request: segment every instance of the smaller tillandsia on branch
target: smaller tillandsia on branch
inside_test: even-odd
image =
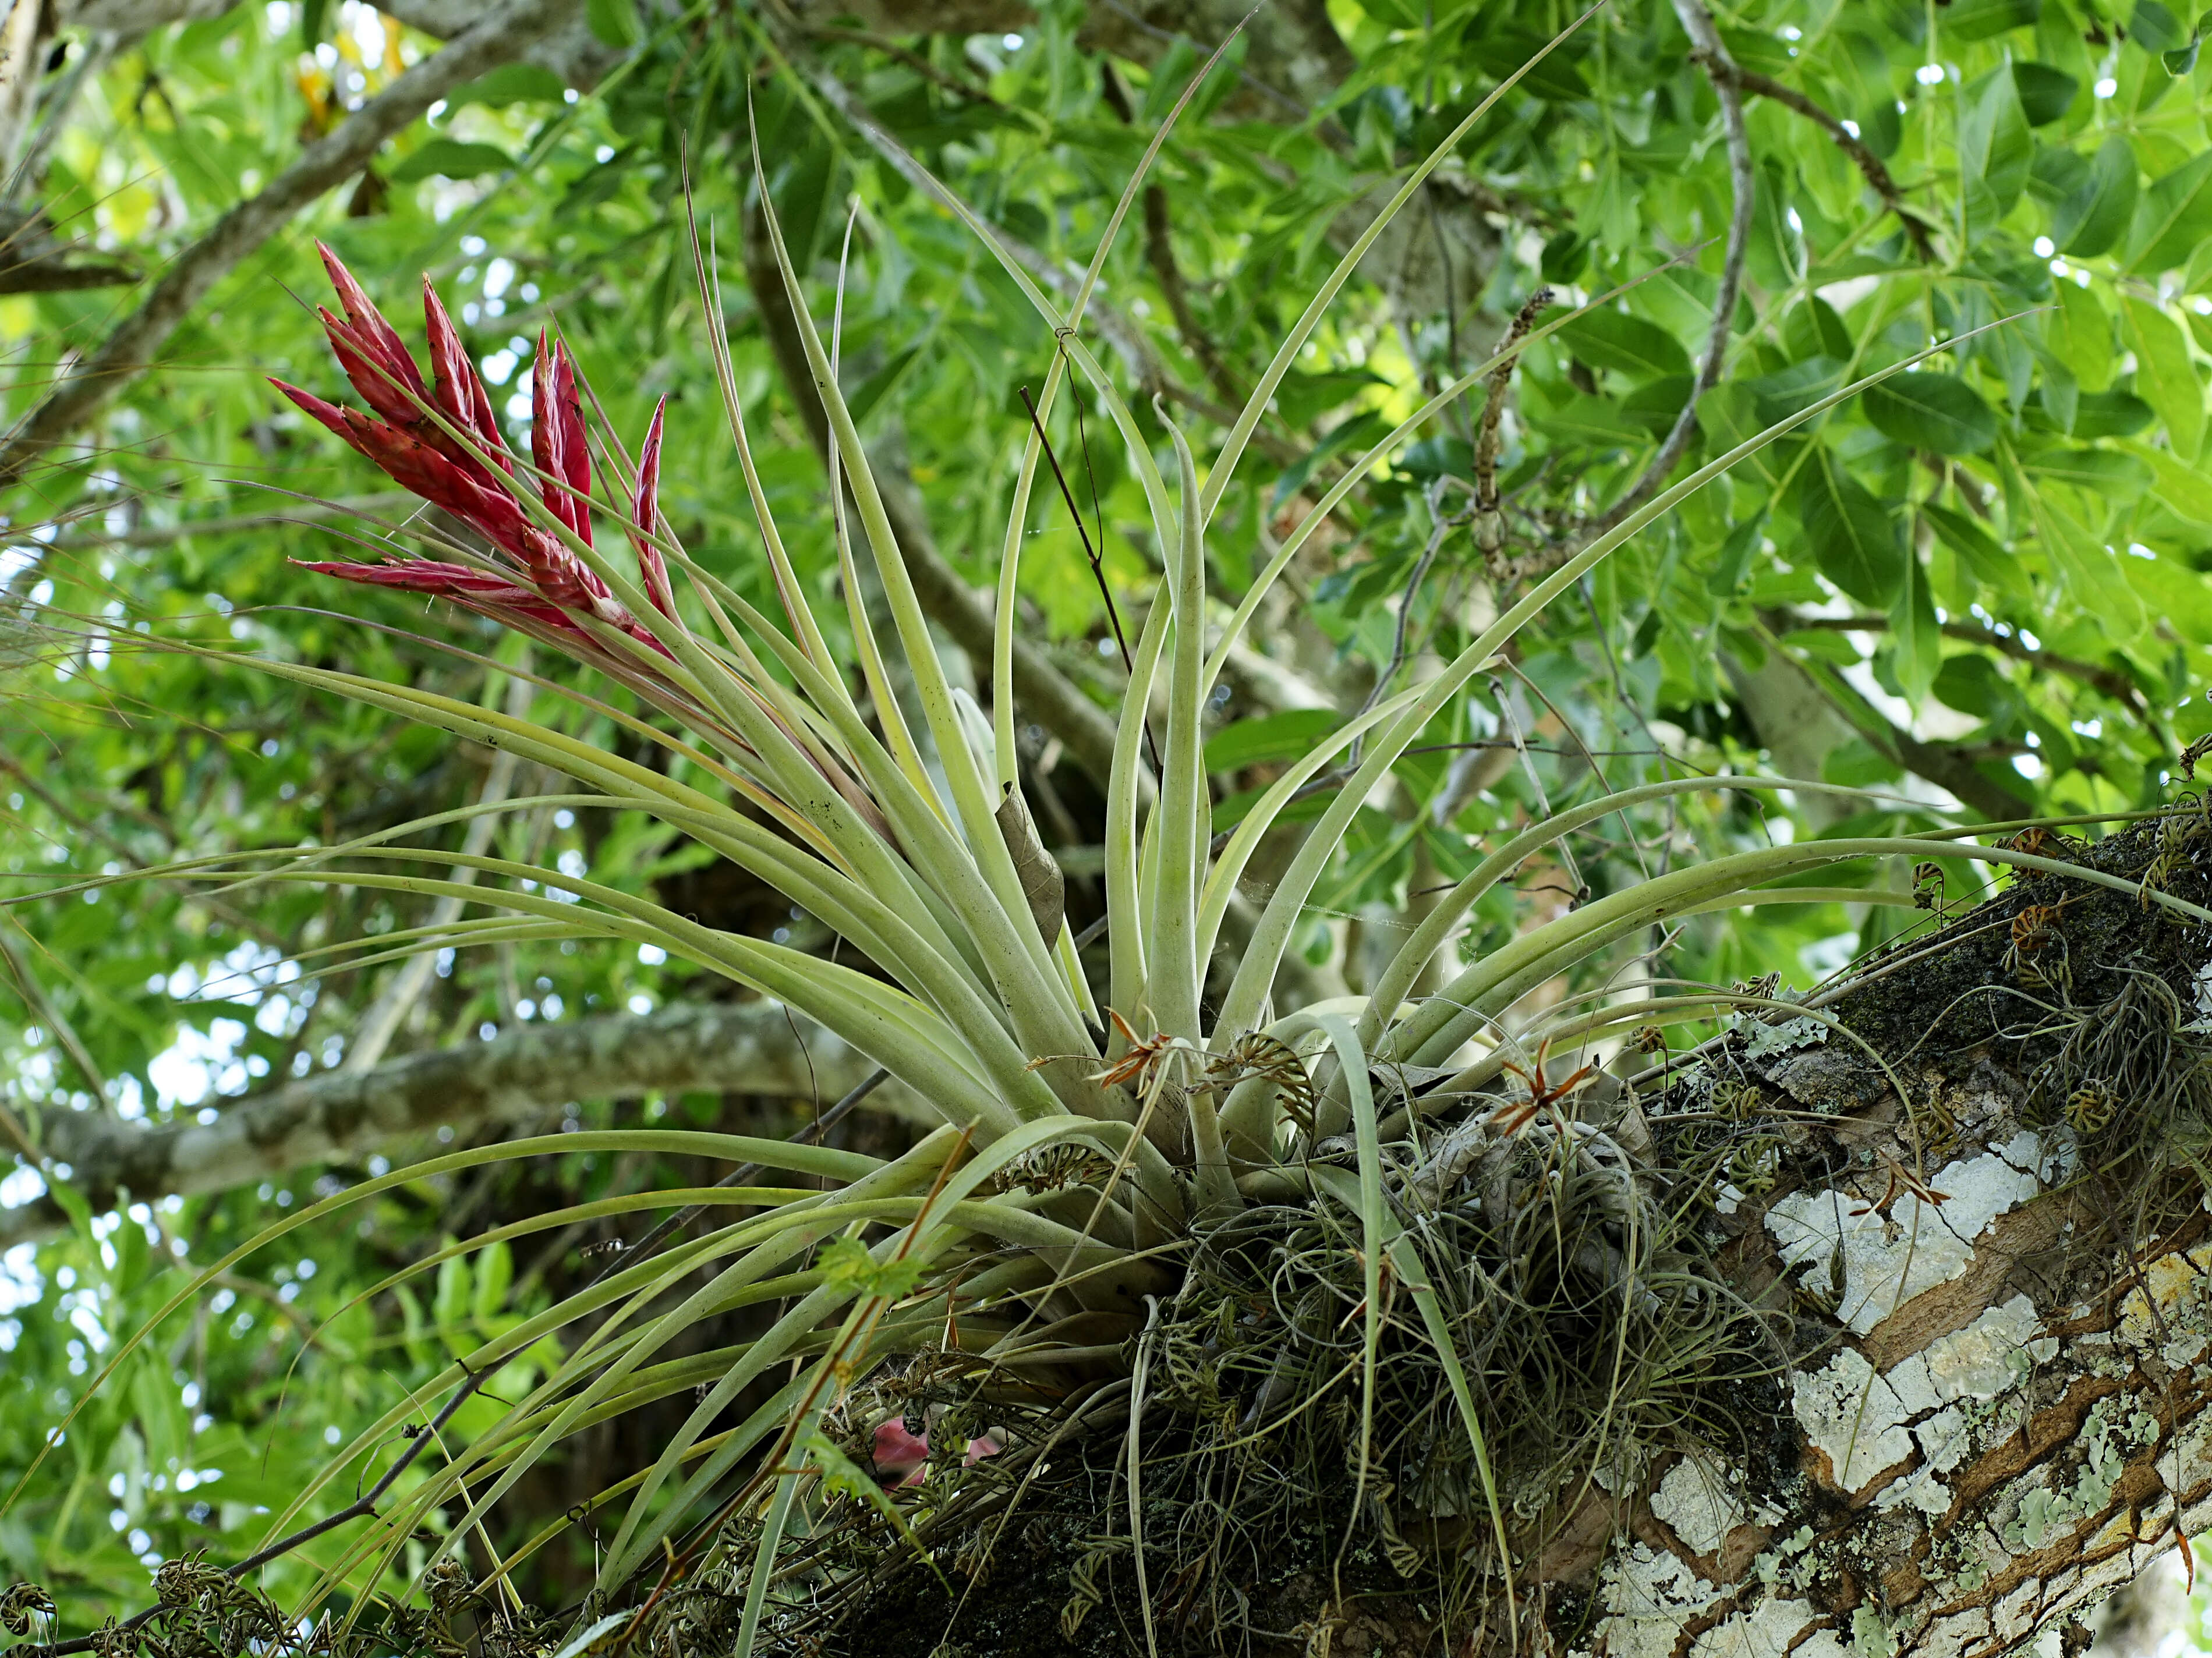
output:
[[[1550,287],[1540,287],[1529,297],[1516,314],[1498,349],[1502,358],[1489,376],[1487,392],[1479,426],[1474,456],[1475,500],[1473,531],[1476,546],[1487,557],[1503,546],[1504,531],[1497,480],[1498,437],[1507,393],[1518,358],[1517,347],[1534,325],[1536,319],[1555,297]]]

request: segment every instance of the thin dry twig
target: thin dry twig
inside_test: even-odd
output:
[[[1924,263],[1934,258],[1929,225],[1905,205],[1903,195],[1883,161],[1838,118],[1805,94],[1765,75],[1741,68],[1731,60],[1717,63],[1699,56],[1699,60],[1717,84],[1726,76],[1740,92],[1764,97],[1781,104],[1820,125],[1853,162],[1889,210],[1896,215],[1918,256]]]

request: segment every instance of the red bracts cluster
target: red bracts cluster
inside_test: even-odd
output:
[[[487,616],[599,652],[599,644],[576,618],[586,615],[665,652],[592,570],[558,537],[534,523],[517,490],[532,486],[552,516],[588,547],[592,543],[590,459],[572,360],[565,347],[542,336],[535,361],[532,457],[537,473],[520,476],[496,422],[489,397],[444,307],[424,278],[424,307],[433,374],[427,387],[413,356],[336,255],[318,244],[345,316],[318,312],[340,365],[373,415],[337,406],[279,380],[273,382],[286,396],[407,489],[477,530],[501,556],[499,569],[413,557],[379,564],[302,562],[305,568],[355,581],[443,597]],[[627,528],[640,560],[642,586],[656,607],[674,615],[665,561],[647,538],[655,527],[663,410],[656,409],[641,456]]]

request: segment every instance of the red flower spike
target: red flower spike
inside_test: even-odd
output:
[[[488,483],[491,481],[483,455],[487,452],[501,469],[512,475],[513,466],[488,393],[427,273],[423,278],[424,313],[433,371],[433,401],[455,428],[477,438],[481,451],[438,434],[454,459],[484,471]]]
[[[516,551],[539,591],[554,602],[590,613],[614,625],[628,627],[633,620],[599,576],[552,536],[533,527],[526,531]]]
[[[513,466],[486,390],[444,308],[425,282],[425,307],[435,391],[427,392],[414,360],[341,263],[325,248],[322,252],[347,318],[319,313],[340,363],[375,415],[344,408],[280,380],[271,380],[293,403],[410,492],[462,519],[521,568],[513,575],[434,560],[404,559],[385,564],[302,563],[305,568],[358,583],[440,597],[507,625],[553,633],[581,654],[605,655],[604,648],[571,612],[581,612],[667,654],[598,576],[557,537],[532,525],[511,483]],[[547,507],[588,544],[590,471],[587,445],[572,361],[564,349],[540,343],[534,445],[539,466],[553,481],[544,490]],[[644,565],[655,603],[667,608],[671,597],[665,568],[656,557]],[[659,422],[656,416],[653,441],[656,475]]]
[[[532,590],[501,577],[467,566],[427,560],[409,559],[379,564],[328,562],[289,561],[300,568],[364,585],[418,592],[447,600],[507,624],[525,621],[575,635],[580,642],[589,642],[572,617]]]
[[[649,537],[656,532],[659,519],[657,495],[665,403],[665,395],[658,403],[641,449],[631,516],[635,529],[631,537],[640,560],[641,580],[649,598],[665,615],[675,616],[673,596],[665,558]]]
[[[413,361],[403,355],[395,361],[379,349],[359,329],[336,318],[326,309],[319,309],[318,315],[343,372],[356,391],[380,416],[404,428],[412,428],[423,420],[416,398],[423,389]]]
[[[420,395],[425,392],[417,367],[404,343],[333,252],[319,240],[316,246],[366,359],[382,367],[400,386]]]
[[[573,363],[564,348],[542,331],[534,367],[533,459],[544,477],[542,484],[545,505],[587,545],[591,544],[589,499],[590,466],[580,402],[575,387]]]
[[[346,419],[346,411],[320,398],[281,380],[270,377],[270,383],[304,412],[365,454],[368,453],[356,440]]]

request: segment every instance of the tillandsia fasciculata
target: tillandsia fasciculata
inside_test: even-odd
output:
[[[1121,1494],[1078,1542],[1061,1628],[1079,1632],[1114,1574],[1153,1625],[1170,1561],[1231,1561],[1146,1531],[1163,1511],[1212,1513],[1270,1443],[1340,1474],[1327,1497],[1345,1538],[1413,1582],[1426,1572],[1497,1578],[1509,1615],[1544,1491],[1688,1411],[1696,1388],[1765,1363],[1753,1321],[1704,1268],[1674,1195],[1646,1174],[1632,1121],[1580,1061],[1547,1072],[1550,1040],[1663,1027],[1777,1002],[1764,990],[1662,998],[1503,1042],[1501,1019],[1530,990],[1660,920],[1823,890],[1776,884],[1851,859],[1976,858],[2129,890],[2128,882],[2036,851],[1936,834],[1812,840],[1677,868],[1574,908],[1413,993],[1478,902],[1532,856],[1601,817],[1689,792],[1778,787],[1774,778],[1697,777],[1647,784],[1545,818],[1494,849],[1431,905],[1358,1007],[1285,1005],[1279,973],[1309,901],[1364,802],[1550,603],[1691,492],[1872,384],[1959,345],[1947,339],[1822,397],[1675,482],[1589,539],[1419,684],[1383,692],[1281,774],[1228,834],[1214,835],[1201,720],[1229,655],[1270,588],[1364,472],[1536,343],[1614,296],[1525,313],[1502,351],[1440,390],[1345,470],[1224,615],[1209,591],[1207,533],[1270,400],[1372,242],[1513,80],[1506,80],[1417,167],[1313,296],[1206,465],[1163,409],[1144,422],[1084,340],[1088,297],[1167,129],[1155,137],[1072,302],[1055,303],[966,205],[939,189],[1056,339],[1005,528],[989,711],[945,673],[837,369],[770,210],[766,233],[831,430],[831,494],[849,650],[835,647],[771,514],[726,341],[708,332],[728,424],[781,610],[765,615],[684,550],[659,507],[663,409],[632,452],[603,422],[557,337],[537,352],[530,454],[514,452],[449,319],[425,284],[428,372],[334,255],[329,342],[366,413],[286,385],[291,401],[445,517],[374,528],[380,562],[313,562],[331,576],[449,599],[596,671],[630,701],[544,682],[660,755],[650,766],[540,720],[276,659],[265,671],[526,759],[571,786],[501,806],[644,813],[761,879],[838,935],[862,963],[712,927],[614,885],[494,853],[434,853],[406,838],[495,807],[464,809],[343,844],[178,867],[198,878],[379,886],[483,911],[377,940],[375,957],[527,940],[650,945],[800,1011],[877,1061],[940,1120],[902,1156],[678,1130],[592,1131],[477,1147],[365,1181],[281,1222],[253,1246],[423,1174],[548,1154],[666,1145],[750,1167],[744,1182],[570,1206],[449,1248],[651,1207],[708,1206],[716,1227],[665,1250],[626,1252],[584,1291],[482,1343],[436,1384],[458,1400],[527,1352],[543,1357],[484,1426],[342,1511],[304,1617],[346,1589],[359,1617],[430,1515],[444,1516],[421,1571],[435,1619],[508,1574],[568,1521],[457,1589],[455,1550],[548,1453],[614,1412],[691,1392],[696,1405],[654,1461],[593,1501],[610,1525],[580,1649],[629,1643],[679,1613],[735,1651],[793,1638],[886,1560],[988,1570],[993,1542],[1050,1466],[1083,1463]],[[1050,417],[1073,374],[1109,413],[1142,488],[1166,574],[1132,646],[1107,800],[1102,956],[1079,947],[1024,797],[1011,665],[1018,570]],[[1202,987],[1255,852],[1330,768],[1339,775],[1208,1001]],[[740,1308],[765,1309],[757,1336],[672,1357],[674,1337]],[[874,1430],[901,1419],[897,1497],[862,1470]],[[1708,1175],[1754,1182],[1772,1141],[1718,1154]],[[350,1465],[337,1461],[298,1486],[287,1528]],[[706,314],[722,315],[713,263],[692,237]],[[2146,883],[2143,901],[2200,921],[2212,915]],[[2062,959],[2033,934],[2013,940],[2022,966]],[[415,1420],[408,1404],[361,1436],[380,1443]],[[879,581],[888,629],[863,602]]]

